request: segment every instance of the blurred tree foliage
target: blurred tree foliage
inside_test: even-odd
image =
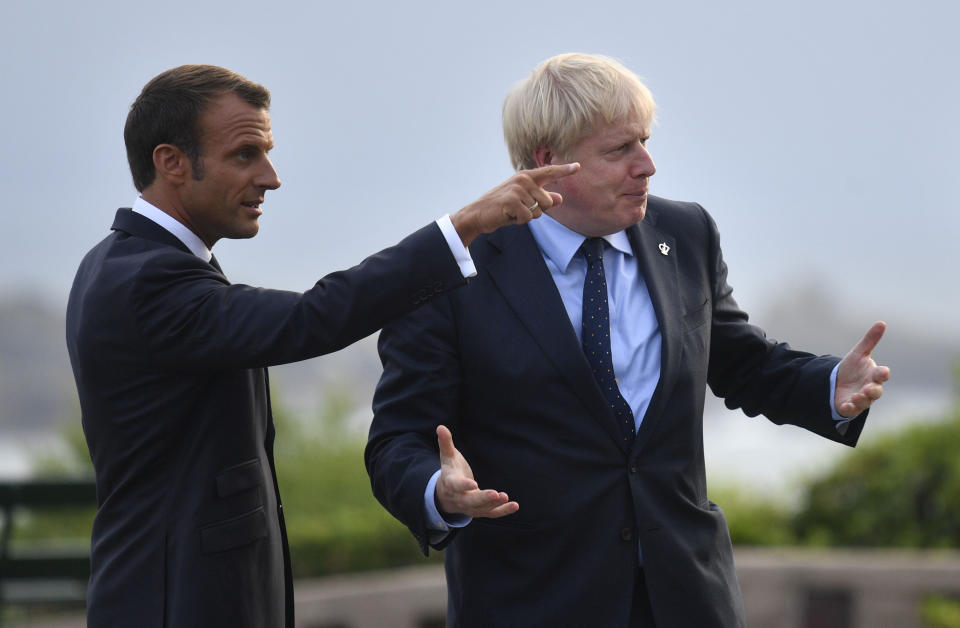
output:
[[[924,625],[928,628],[960,628],[960,598],[936,595],[925,598],[920,604],[920,615]]]
[[[370,570],[421,563],[425,560],[410,532],[392,517],[373,497],[363,460],[366,435],[348,425],[349,414],[356,406],[348,397],[334,393],[328,397],[317,421],[305,422],[293,418],[274,402],[274,414],[278,432],[276,458],[278,479],[283,500],[295,576],[313,576],[350,571]],[[438,560],[440,555],[432,552],[432,560]]]
[[[94,473],[82,427],[79,406],[77,404],[74,416],[62,428],[60,432],[62,439],[62,450],[44,452],[33,459],[32,469],[34,476],[39,478],[64,477],[93,479]]]
[[[889,434],[848,454],[828,474],[809,485],[802,505],[793,522],[797,537],[803,544],[842,546],[870,546],[932,548],[960,548],[960,455],[960,413],[955,408],[951,417],[940,423],[915,425]]]
[[[15,541],[55,540],[88,543],[96,511],[95,507],[86,508],[68,507],[62,508],[46,507],[41,509],[29,510],[20,508],[14,511],[12,536]],[[62,448],[37,455],[32,464],[33,477],[40,479],[71,478],[86,478],[92,480],[94,476],[93,470],[81,425],[79,407],[77,407],[75,417],[65,425],[61,432],[62,438]]]
[[[745,545],[779,545],[788,544],[820,546],[931,548],[960,548],[960,419],[960,402],[939,421],[912,424],[885,434],[848,452],[826,473],[807,482],[802,489],[800,504],[790,508],[740,490],[722,489],[716,493],[727,517],[734,543]],[[960,369],[958,365],[955,376],[956,390],[960,398]]]
[[[744,488],[733,486],[722,486],[717,490],[710,489],[711,498],[722,507],[727,521],[733,543],[737,545],[760,546],[777,546],[794,545],[796,541],[791,519],[793,514],[788,506],[766,496],[755,494]]]

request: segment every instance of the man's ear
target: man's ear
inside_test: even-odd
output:
[[[182,183],[190,174],[191,170],[191,164],[189,159],[182,149],[170,144],[161,144],[156,146],[153,152],[153,161],[156,171],[157,176],[174,184]]]
[[[542,167],[553,163],[555,156],[549,147],[541,146],[534,151],[534,156],[536,161],[537,167]]]

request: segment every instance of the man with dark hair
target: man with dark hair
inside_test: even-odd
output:
[[[200,131],[198,118],[204,106],[214,97],[231,92],[254,108],[268,110],[270,106],[270,93],[266,88],[224,68],[206,65],[186,65],[158,75],[144,87],[140,96],[130,108],[124,130],[128,161],[137,191],[141,191],[153,181],[156,173],[153,161],[154,147],[163,144],[172,144],[184,151],[191,160],[195,178],[202,179],[202,163],[200,159]]]
[[[131,209],[118,210],[111,233],[83,258],[68,300],[66,338],[81,405],[83,426],[95,470],[99,506],[92,533],[88,618],[89,627],[269,627],[294,625],[290,560],[273,459],[274,432],[266,367],[333,352],[377,330],[385,323],[460,285],[475,272],[466,246],[478,235],[509,224],[524,224],[563,199],[541,187],[578,169],[576,165],[552,166],[519,173],[451,216],[444,216],[351,269],[327,275],[304,294],[229,284],[210,250],[219,239],[254,237],[265,193],[281,184],[268,156],[273,145],[267,90],[227,69],[193,65],[170,69],[148,83],[130,110],[124,134],[135,186],[141,193]]]

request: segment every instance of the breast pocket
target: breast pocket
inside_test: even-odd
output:
[[[709,299],[707,299],[698,307],[696,307],[686,313],[683,318],[683,327],[685,332],[691,332],[701,327],[709,321],[712,310]]]

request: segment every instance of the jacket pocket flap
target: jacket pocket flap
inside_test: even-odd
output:
[[[684,331],[691,331],[698,328],[707,322],[712,311],[709,300],[707,300],[698,308],[685,314],[683,318]]]
[[[262,507],[242,515],[201,529],[201,545],[203,553],[209,553],[218,552],[242,546],[267,536],[267,523],[265,513]]]
[[[253,459],[228,468],[218,474],[216,478],[216,484],[217,496],[226,497],[244,490],[258,486],[262,483],[261,465],[259,459]]]

